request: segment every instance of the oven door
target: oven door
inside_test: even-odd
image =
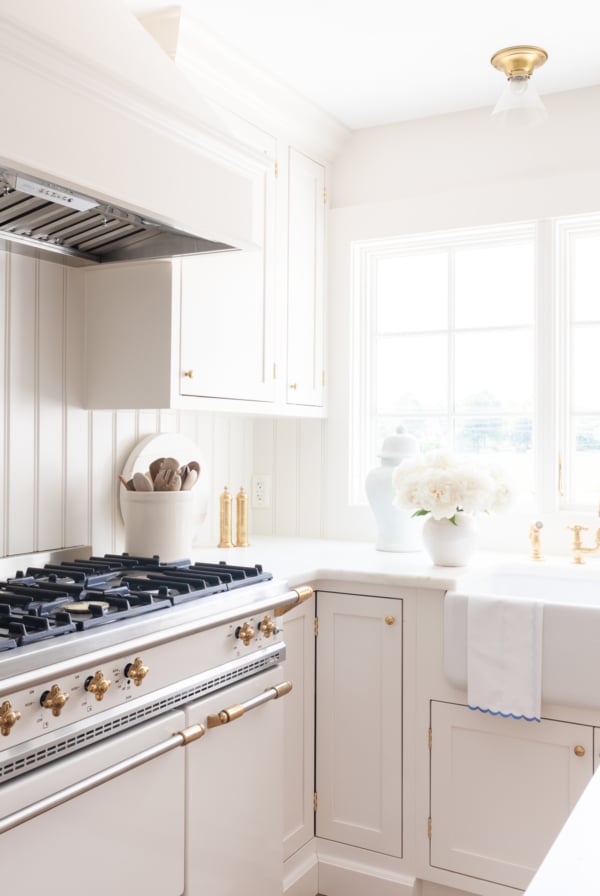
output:
[[[187,724],[203,723],[208,731],[201,741],[189,745],[185,752],[188,775],[186,879],[185,893],[189,896],[239,896],[243,894],[259,894],[263,896],[280,896],[282,891],[283,771],[283,708],[281,699],[290,688],[285,686],[275,695],[275,687],[285,682],[281,667],[277,667],[190,706],[187,710]],[[219,723],[219,713],[233,709],[230,722]]]
[[[170,750],[18,826],[0,834],[0,863],[2,867],[2,893],[59,893],[63,896],[129,896],[133,893],[157,896],[180,896],[183,892],[185,788],[185,749]],[[175,711],[44,767],[0,786],[0,816],[4,817],[126,760],[132,760],[167,740],[184,727],[184,711]]]

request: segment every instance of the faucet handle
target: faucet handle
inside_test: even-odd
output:
[[[567,529],[574,533],[572,543],[572,559],[575,564],[583,564],[582,553],[584,549],[581,537],[581,531],[588,531],[588,527],[576,524],[572,526],[567,526]]]

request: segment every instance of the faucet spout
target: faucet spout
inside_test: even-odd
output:
[[[581,531],[587,531],[588,527],[577,525],[566,527],[573,532],[572,549],[572,557],[573,563],[578,564],[584,563],[583,554],[592,554],[600,552],[600,528],[596,529],[595,542],[593,547],[584,546],[581,536]]]

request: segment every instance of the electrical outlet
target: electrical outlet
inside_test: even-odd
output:
[[[254,475],[252,479],[252,508],[265,509],[270,508],[271,504],[271,477],[267,475]]]

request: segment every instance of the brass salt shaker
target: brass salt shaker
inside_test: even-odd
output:
[[[230,548],[234,546],[231,539],[232,535],[232,498],[226,485],[223,492],[220,497],[220,538],[218,548]]]
[[[248,499],[243,487],[240,487],[240,490],[236,496],[236,547],[246,547],[249,545],[248,538]]]

